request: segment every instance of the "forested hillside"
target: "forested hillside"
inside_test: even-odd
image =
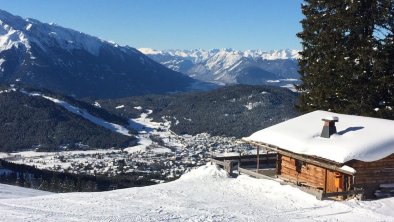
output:
[[[154,111],[149,115],[157,121],[163,121],[163,117],[167,120],[171,121],[171,129],[178,134],[195,134],[207,132],[213,135],[220,135],[241,137],[249,135],[257,130],[273,125],[277,123],[296,116],[298,113],[294,108],[298,98],[298,94],[284,88],[267,86],[258,86],[234,85],[207,92],[202,92],[167,95],[153,95],[112,100],[103,100],[99,101],[102,107],[126,117],[136,117],[147,110]]]
[[[119,134],[99,126],[77,115],[70,112],[53,102],[41,97],[36,96],[32,96],[16,91],[4,92],[0,94],[0,151],[5,152],[21,150],[37,149],[41,151],[52,151],[60,149],[89,149],[119,147],[126,147],[135,144],[136,138],[132,136],[131,137]]]

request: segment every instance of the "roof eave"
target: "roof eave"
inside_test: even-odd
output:
[[[321,167],[340,172],[350,175],[354,175],[354,172],[350,172],[342,169],[340,168],[346,164],[342,163],[341,163],[327,159],[321,157],[309,155],[295,153],[279,147],[274,145],[261,142],[252,141],[248,140],[242,139],[243,141],[252,145],[262,147],[271,151],[275,151],[280,154],[292,157]]]

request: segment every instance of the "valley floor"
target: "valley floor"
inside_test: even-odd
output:
[[[354,200],[341,202],[315,200],[315,197],[287,185],[281,185],[274,181],[251,178],[243,175],[236,178],[229,178],[226,172],[215,167],[207,164],[184,175],[176,181],[157,185],[96,193],[75,193],[51,194],[4,185],[0,185],[0,221],[394,221],[394,198],[390,198],[373,201],[358,201]]]

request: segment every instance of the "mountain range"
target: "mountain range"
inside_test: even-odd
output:
[[[186,91],[199,87],[204,87],[202,83],[183,74],[169,69],[152,60],[132,47],[119,45],[70,29],[53,24],[43,23],[34,19],[25,19],[0,10],[0,83],[7,84],[18,82],[38,88],[43,88],[79,97],[109,98],[158,93]]]
[[[293,82],[299,79],[297,59],[299,56],[299,50],[275,50],[271,51],[255,50],[248,50],[244,51],[229,49],[219,49],[205,50],[201,49],[189,50],[156,50],[148,48],[140,48],[139,50],[154,60],[173,70],[184,73],[196,79],[224,84],[249,84],[253,85],[270,84],[281,82]]]

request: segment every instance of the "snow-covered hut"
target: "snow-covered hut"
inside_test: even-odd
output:
[[[334,113],[323,111],[314,111],[256,132],[243,140],[260,148],[264,148],[271,151],[276,151],[278,155],[277,159],[276,170],[277,177],[289,182],[315,189],[321,193],[323,197],[340,196],[346,196],[362,192],[369,199],[380,188],[394,186],[394,121],[390,120]]]

